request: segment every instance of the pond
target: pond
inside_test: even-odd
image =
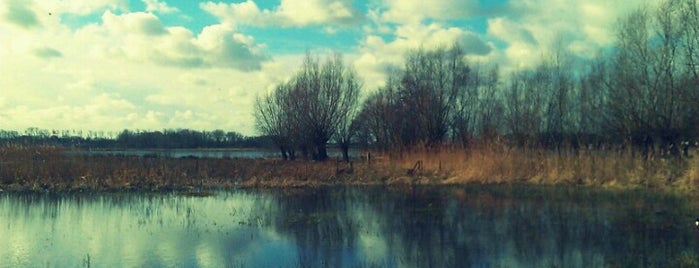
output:
[[[575,188],[514,186],[465,186],[459,187],[393,188],[334,188],[275,190],[236,190],[193,193],[169,192],[65,193],[0,193],[0,263],[0,267],[115,267],[372,267],[620,267],[673,267],[697,264],[699,233],[694,225],[694,210],[686,198],[636,191],[606,192]]]

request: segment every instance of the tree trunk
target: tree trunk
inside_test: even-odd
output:
[[[315,160],[320,161],[324,161],[328,159],[327,151],[325,142],[321,144],[317,144],[316,146],[315,157],[314,155]]]
[[[288,152],[289,156],[289,160],[293,161],[296,160],[296,151],[293,149],[289,149]]]
[[[345,143],[341,144],[340,145],[340,146],[342,153],[343,160],[346,162],[349,162],[349,154],[348,152],[349,148],[349,144],[343,144]]]
[[[280,146],[279,148],[281,152],[282,159],[284,160],[288,160],[288,155],[286,150],[284,146]]]

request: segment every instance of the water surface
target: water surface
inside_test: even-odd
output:
[[[234,148],[232,149],[112,149],[90,150],[79,150],[65,152],[69,155],[107,156],[125,156],[148,157],[181,158],[213,158],[217,159],[224,158],[280,158],[280,152],[276,150],[260,149]],[[341,157],[341,151],[335,148],[328,148],[328,156],[332,158],[337,158]],[[350,149],[349,153],[350,157],[358,157],[358,152]]]
[[[0,267],[75,266],[111,267],[115,266],[150,267],[156,266],[243,267],[313,266],[338,267],[599,267],[607,266],[638,267],[696,264],[699,234],[694,226],[693,211],[686,198],[639,192],[611,193],[582,189],[498,186],[477,187],[470,186],[408,189],[384,188],[335,188],[304,190],[249,190],[217,191],[209,196],[195,196],[185,193],[148,193],[140,192],[88,194],[84,193],[54,194],[0,193],[0,245]]]

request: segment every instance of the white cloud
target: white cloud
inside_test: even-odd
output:
[[[388,0],[369,6],[366,17],[367,21],[363,28],[365,35],[359,44],[358,54],[354,56],[354,65],[361,76],[365,78],[365,89],[370,91],[384,84],[386,70],[391,66],[401,66],[405,55],[410,49],[425,48],[446,47],[456,43],[462,45],[469,60],[482,62],[496,60],[500,61],[501,56],[495,50],[495,46],[488,37],[482,35],[469,28],[454,26],[451,21],[495,14],[504,9],[500,6],[484,7],[475,0],[459,1],[440,0],[427,2],[392,0]]]
[[[260,63],[267,58],[261,54],[264,46],[255,45],[252,37],[235,32],[231,26],[223,24],[218,24],[205,27],[199,36],[194,41],[195,45],[205,52],[204,60],[207,65],[226,67],[241,70],[256,70],[260,68]]]
[[[329,23],[338,24],[348,24],[356,21],[361,16],[359,12],[352,7],[352,1],[344,0],[345,1],[335,0],[312,0],[304,1],[282,0],[278,12],[285,21],[289,21],[294,25],[304,25]]]
[[[456,43],[461,44],[469,57],[484,57],[491,54],[494,46],[482,39],[478,34],[461,28],[445,26],[438,23],[422,24],[418,23],[401,25],[397,26],[392,40],[387,41],[379,35],[368,34],[360,43],[358,54],[355,58],[354,65],[358,72],[366,81],[365,90],[373,90],[383,85],[385,78],[385,73],[390,66],[401,66],[405,55],[408,51],[422,47],[427,49],[439,47],[446,47]]]
[[[514,68],[521,68],[533,66],[540,62],[542,51],[538,41],[531,32],[522,25],[506,19],[500,18],[488,20],[488,32],[489,34],[506,42],[507,46],[504,50],[504,54],[509,62],[504,63],[510,66],[505,66],[504,70],[510,70]]]
[[[84,129],[84,126],[90,126],[90,129],[99,130],[117,130],[113,128],[119,124],[128,125],[126,121],[128,114],[134,112],[136,107],[131,103],[117,96],[108,94],[103,94],[95,96],[86,96],[81,104],[77,105],[73,105],[57,103],[49,106],[15,106],[4,110],[8,116],[4,121],[5,126],[21,126],[20,129],[35,126],[51,129],[62,129],[75,128]],[[78,124],[72,126],[66,122],[77,122]]]
[[[504,51],[510,68],[524,68],[533,66],[549,55],[557,46],[561,46],[565,51],[579,57],[588,58],[597,54],[601,48],[611,45],[614,40],[614,24],[616,20],[647,2],[643,0],[622,1],[591,0],[587,1],[546,0],[544,1],[510,1],[508,16],[496,17],[488,20],[488,35],[505,42],[506,47]]]
[[[483,16],[498,13],[498,7],[485,8],[478,1],[474,0],[453,1],[451,0],[435,0],[427,2],[419,1],[387,0],[382,4],[386,11],[382,13],[381,18],[383,21],[397,23],[410,23],[414,24],[428,18],[440,20],[463,19],[478,16]]]
[[[111,60],[96,62],[89,56],[68,61],[63,57],[49,63],[30,54],[20,57],[6,57],[7,61],[0,68],[0,86],[3,90],[0,112],[0,120],[3,129],[24,129],[35,126],[43,128],[118,131],[125,128],[134,129],[188,128],[209,130],[218,128],[239,131],[249,135],[254,134],[252,108],[255,92],[264,90],[278,79],[287,75],[288,70],[298,66],[288,66],[275,62],[265,63],[261,71],[251,73],[224,68],[198,68],[184,72],[180,69],[142,64],[133,61]],[[8,56],[3,52],[0,56]]]
[[[142,0],[142,1],[146,6],[146,11],[148,12],[169,13],[179,12],[179,9],[169,6],[167,3],[158,1],[159,0]]]
[[[54,16],[66,13],[81,15],[96,14],[102,13],[105,9],[112,10],[128,10],[128,0],[92,0],[88,1],[80,0],[62,0],[58,1],[54,0],[36,0],[37,9],[42,10],[41,14],[48,14],[49,11]]]
[[[310,0],[306,1],[282,0],[279,6],[272,10],[259,8],[256,3],[251,0],[245,2],[225,4],[221,3],[207,2],[200,4],[201,8],[225,22],[235,24],[245,24],[259,26],[272,26],[293,27],[330,24],[339,25],[347,25],[355,23],[361,20],[362,15],[357,9],[352,6],[352,1],[344,0]]]
[[[252,107],[255,91],[263,90],[280,77],[284,77],[290,68],[282,65],[269,69],[277,64],[262,55],[264,47],[255,43],[252,37],[238,32],[229,25],[218,24],[206,26],[198,35],[183,27],[165,27],[154,13],[135,12],[118,14],[106,11],[99,22],[72,30],[58,23],[49,24],[29,30],[0,21],[0,38],[9,42],[0,42],[0,87],[2,91],[0,102],[0,128],[21,130],[29,127],[116,131],[123,129],[160,129],[165,128],[222,129],[239,131],[248,135],[254,134]],[[181,69],[176,67],[211,67]]]
[[[102,17],[103,24],[108,31],[116,33],[129,34],[135,33],[141,35],[148,35],[152,36],[165,34],[167,31],[156,16],[150,13],[137,12],[120,15],[116,15],[109,11],[106,11]]]
[[[494,19],[488,20],[488,32],[493,35],[509,43],[523,43],[528,44],[533,46],[537,46],[538,44],[537,40],[529,30],[525,28],[525,26],[519,23],[509,20],[502,18],[496,18]]]
[[[255,44],[253,38],[236,32],[234,28],[229,25],[220,24],[207,26],[196,36],[188,29],[181,27],[164,27],[156,16],[151,13],[136,12],[117,15],[107,11],[102,16],[103,25],[90,25],[79,30],[75,33],[81,40],[94,40],[95,46],[89,49],[95,54],[110,58],[117,58],[138,62],[147,62],[169,66],[178,66],[188,68],[205,67],[228,68],[248,71],[260,69],[260,63],[268,58],[264,54],[264,46]]]
[[[238,3],[229,3],[231,4],[207,2],[200,4],[200,7],[207,12],[217,17],[223,21],[230,24],[242,24],[244,23],[258,25],[266,24],[266,17],[270,16],[270,11],[267,10],[261,11],[255,2],[248,0],[249,1]]]
[[[363,80],[365,92],[374,90],[385,81],[385,71],[390,66],[401,66],[406,51],[420,47],[431,48],[460,41],[472,62],[499,63],[503,71],[535,64],[558,44],[575,55],[593,55],[599,49],[613,43],[615,20],[645,0],[611,2],[602,0],[576,1],[554,0],[532,1],[511,1],[495,7],[483,7],[475,0],[459,1],[437,0],[429,3],[393,0],[379,3],[371,1],[363,15],[352,1],[334,1],[328,0],[296,1],[282,0],[277,7],[262,8],[252,1],[233,3],[202,2],[201,8],[219,19],[220,23],[195,27],[166,25],[160,18],[160,14],[177,11],[163,1],[145,0],[146,12],[129,12],[128,0],[26,0],[0,0],[0,115],[0,128],[20,129],[35,126],[43,128],[101,130],[181,128],[224,129],[254,134],[252,107],[257,92],[265,91],[291,76],[303,58],[303,51],[282,55],[267,55],[267,45],[259,43],[258,31],[244,32],[249,26],[277,28],[311,26],[331,34],[355,26],[362,30],[351,50],[342,51]],[[76,28],[67,27],[65,19],[71,17],[97,19]],[[303,40],[303,36],[291,36],[305,45],[323,48],[317,40]],[[463,20],[475,20],[488,25],[472,26]],[[182,16],[195,15],[187,10],[180,10]]]

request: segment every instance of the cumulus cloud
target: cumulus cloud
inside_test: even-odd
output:
[[[65,14],[85,15],[102,13],[105,9],[110,10],[118,10],[127,11],[129,6],[128,4],[128,0],[91,0],[87,1],[81,0],[62,0],[58,1],[54,0],[35,0],[37,7],[40,7],[44,11],[48,13],[49,12],[56,15]]]
[[[136,12],[120,15],[116,15],[108,10],[102,17],[103,25],[111,32],[126,34],[139,34],[149,36],[154,36],[166,34],[167,32],[165,28],[157,17],[150,13]]]
[[[133,104],[115,95],[105,94],[94,96],[85,96],[82,103],[77,105],[72,105],[56,103],[50,106],[16,106],[5,109],[6,114],[8,115],[5,123],[9,125],[29,127],[38,126],[42,128],[57,129],[65,129],[68,127],[76,127],[78,125],[86,126],[90,126],[94,129],[105,130],[115,130],[112,124],[127,123],[124,122],[128,115],[135,112],[136,108]],[[78,124],[72,126],[66,122],[74,122]]]
[[[0,86],[2,93],[0,100],[0,118],[5,129],[23,129],[35,126],[42,128],[118,131],[125,128],[136,129],[187,128],[202,129],[229,129],[252,135],[254,130],[251,112],[254,95],[246,92],[265,89],[272,79],[282,78],[291,67],[267,69],[272,60],[264,54],[265,47],[256,43],[253,37],[242,33],[230,24],[215,24],[206,26],[197,33],[186,27],[164,25],[156,13],[119,11],[104,6],[101,15],[93,22],[72,29],[62,24],[57,15],[38,18],[42,25],[28,30],[0,17],[0,39],[8,42],[0,42]],[[43,13],[37,3],[26,7],[37,15]],[[7,2],[0,1],[0,6],[5,7]]]
[[[536,39],[530,30],[526,29],[524,25],[502,18],[496,18],[494,19],[488,20],[488,32],[493,35],[509,43],[522,43],[534,46],[539,45]]]
[[[494,46],[476,33],[459,27],[447,26],[437,23],[424,24],[420,23],[414,24],[397,25],[390,39],[380,34],[369,34],[360,42],[358,55],[355,56],[354,65],[360,75],[366,79],[365,88],[372,90],[384,84],[386,71],[395,66],[401,66],[406,52],[421,47],[426,49],[449,46],[453,44],[460,44],[468,57],[484,57],[491,54]]]
[[[284,20],[296,25],[304,25],[330,23],[335,24],[349,24],[356,21],[362,17],[361,13],[352,6],[352,0],[346,0],[342,1],[336,0],[316,0],[302,1],[282,0],[278,12]]]
[[[254,94],[244,94],[249,91],[262,90],[271,83],[268,79],[282,77],[291,67],[280,66],[274,70],[266,70],[251,74],[228,68],[196,68],[183,73],[181,69],[147,65],[131,61],[109,60],[94,61],[88,54],[74,55],[70,61],[64,59],[57,63],[35,60],[33,55],[11,57],[4,51],[0,51],[4,64],[0,65],[0,87],[3,93],[0,99],[0,111],[4,128],[23,129],[34,126],[43,128],[118,131],[125,128],[134,129],[190,128],[208,130],[218,128],[240,131],[246,134],[253,134],[252,106]]]
[[[484,6],[484,1],[470,0],[457,1],[447,0],[435,0],[427,2],[416,1],[388,0],[383,2],[383,7],[386,11],[381,14],[382,20],[395,23],[416,23],[426,19],[449,20],[470,18],[480,16],[491,16],[503,13],[505,9],[504,4],[498,4],[490,6]]]
[[[250,70],[259,70],[262,62],[267,58],[260,53],[262,46],[255,46],[253,37],[235,32],[233,28],[227,25],[221,24],[208,26],[203,29],[201,33],[194,42],[199,48],[205,52],[205,62],[213,66],[220,66],[249,71]]]
[[[504,4],[498,4],[486,6],[481,1],[471,0],[461,1],[439,0],[427,2],[391,0],[387,0],[369,6],[366,17],[367,21],[363,28],[365,35],[359,44],[359,51],[355,58],[354,64],[360,75],[366,77],[367,87],[371,90],[382,85],[386,71],[394,66],[400,66],[407,51],[421,47],[428,49],[449,46],[456,43],[462,46],[467,57],[479,61],[494,57],[495,47],[491,40],[469,28],[456,26],[451,22],[455,20],[461,20],[503,13],[506,8]]]
[[[261,62],[268,59],[263,52],[264,46],[255,44],[253,37],[236,32],[235,28],[229,25],[219,24],[207,26],[196,36],[189,29],[182,27],[164,27],[158,18],[152,13],[135,12],[118,15],[107,10],[102,16],[103,25],[92,25],[79,30],[77,34],[84,39],[98,39],[98,47],[93,48],[94,53],[109,57],[113,57],[140,62],[150,62],[162,65],[190,68],[210,67],[221,68],[229,68],[246,71],[259,70]]]
[[[172,13],[177,12],[180,10],[179,9],[169,6],[167,3],[158,1],[159,0],[142,0],[142,1],[146,6],[146,11],[149,12],[168,13]]]
[[[566,53],[570,53],[576,57],[587,58],[592,57],[598,53],[603,47],[611,45],[614,40],[614,23],[620,17],[644,4],[645,0],[621,1],[590,0],[586,1],[547,0],[543,1],[510,1],[506,7],[507,15],[489,19],[487,31],[488,35],[504,42],[504,52],[508,64],[520,68],[532,66],[556,49],[561,49]]]
[[[351,0],[312,0],[304,1],[282,0],[279,6],[273,9],[260,9],[254,1],[248,0],[240,3],[221,3],[207,2],[200,4],[201,8],[225,22],[236,24],[243,24],[266,27],[269,26],[298,27],[302,26],[331,24],[336,25],[351,25],[361,20],[363,15],[360,11],[353,7]]]
[[[560,0],[520,1],[462,1],[438,0],[426,2],[393,0],[368,2],[364,8],[349,0],[277,1],[278,6],[262,8],[253,1],[202,2],[199,7],[219,20],[212,24],[202,24],[198,14],[166,4],[164,0],[141,0],[145,5],[143,12],[132,12],[128,0],[0,0],[0,89],[0,119],[4,128],[22,129],[27,127],[120,130],[126,128],[154,129],[173,128],[229,129],[255,135],[252,114],[255,92],[265,91],[287,78],[297,69],[304,55],[299,47],[324,50],[329,43],[304,36],[289,36],[302,45],[284,49],[284,54],[269,55],[269,51],[282,50],[260,42],[266,37],[256,35],[289,31],[295,34],[307,31],[285,27],[308,27],[347,38],[337,42],[352,42],[342,51],[363,80],[365,90],[374,90],[384,82],[386,70],[401,65],[406,52],[421,47],[428,49],[458,43],[462,45],[470,62],[498,63],[504,71],[536,64],[552,50],[558,47],[576,55],[590,55],[614,41],[614,21],[645,0],[611,2],[603,0],[574,1]],[[182,16],[168,16],[167,24],[161,18],[161,14],[180,11]],[[77,19],[80,23],[68,23],[67,18]],[[250,29],[269,26],[273,30]]]

